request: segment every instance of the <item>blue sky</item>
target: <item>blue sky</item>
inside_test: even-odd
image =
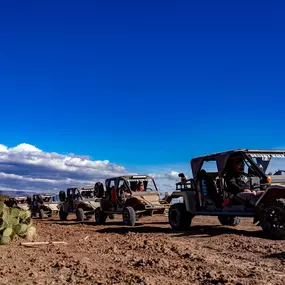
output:
[[[285,33],[284,6],[283,1],[143,1],[2,1],[0,5],[0,68],[1,122],[0,143],[10,148],[24,142],[46,151],[67,154],[88,155],[97,160],[108,160],[134,170],[183,168],[188,166],[191,157],[206,153],[239,147],[258,148],[271,148],[285,145],[284,120],[285,64]]]

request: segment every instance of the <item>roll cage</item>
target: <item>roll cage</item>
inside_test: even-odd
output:
[[[154,187],[155,188],[151,190],[154,192],[158,192],[158,190],[156,184],[154,180],[151,176],[145,175],[129,175],[127,176],[122,176],[106,179],[105,182],[106,192],[109,194],[114,186],[115,190],[116,188],[118,193],[124,193],[131,194],[135,192],[139,191],[139,189],[136,190],[136,183],[137,183],[141,182],[143,186],[144,191],[146,191],[148,181],[151,181]]]
[[[176,190],[184,191],[193,190],[197,190],[197,186],[199,188],[201,178],[200,174],[203,169],[205,162],[215,162],[216,166],[216,171],[212,172],[207,171],[207,177],[209,178],[211,186],[210,188],[214,188],[213,192],[215,196],[217,192],[221,197],[227,196],[227,189],[224,178],[228,168],[228,162],[229,158],[233,155],[237,155],[243,157],[248,167],[248,171],[251,171],[252,180],[254,184],[261,184],[263,189],[267,188],[271,181],[271,177],[265,174],[265,172],[272,157],[285,157],[285,150],[264,150],[242,149],[232,150],[223,152],[219,152],[198,157],[194,158],[190,161],[192,172],[193,178],[189,179],[186,179],[183,173],[179,174],[179,177],[181,177],[181,182],[176,183]],[[276,182],[276,178],[272,181]],[[262,170],[260,167],[261,164]],[[283,181],[285,182],[284,178]]]
[[[67,198],[73,200],[85,200],[92,199],[96,198],[94,187],[95,186],[85,186],[81,187],[72,187],[67,189]]]
[[[239,149],[235,149],[237,150],[232,150],[224,152],[215,153],[207,155],[194,158],[190,161],[193,176],[194,180],[198,175],[201,169],[204,162],[216,161],[218,173],[217,173],[219,177],[222,177],[225,173],[227,166],[227,164],[229,157],[235,154],[240,155],[249,162],[252,169],[257,176],[261,178],[261,180],[267,181],[268,176],[264,173],[268,165],[268,162],[263,162],[260,158],[264,156],[268,156],[269,158],[273,156],[282,155],[285,157],[285,150],[259,150]],[[258,159],[258,163],[263,164],[263,171],[257,164],[253,159],[254,158]]]

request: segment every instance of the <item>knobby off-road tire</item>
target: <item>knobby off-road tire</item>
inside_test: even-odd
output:
[[[80,222],[84,221],[84,217],[85,218],[84,212],[82,208],[78,208],[76,211],[76,213],[77,221],[81,221]]]
[[[261,226],[266,235],[271,238],[276,239],[285,239],[285,199],[281,198],[280,198],[269,203],[264,206],[264,210],[261,221]]]
[[[44,219],[45,217],[44,211],[45,210],[41,209],[39,211],[39,217],[40,219]]]
[[[101,225],[105,224],[106,223],[107,215],[103,212],[102,212],[100,207],[97,207],[95,210],[95,220],[96,224]]]
[[[60,209],[59,211],[59,215],[60,221],[66,221],[67,219],[68,213],[65,212]]]
[[[184,203],[178,203],[171,206],[168,213],[168,219],[170,224],[173,229],[178,230],[184,230],[189,228],[191,224],[193,216],[187,211]]]
[[[134,226],[136,222],[136,215],[135,210],[131,207],[127,207],[124,209],[123,216],[123,222],[125,225]]]
[[[218,216],[218,220],[220,221],[221,225],[230,226],[237,226],[240,222],[240,218],[235,216]]]

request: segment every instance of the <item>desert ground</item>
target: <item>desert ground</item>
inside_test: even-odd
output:
[[[65,241],[67,244],[26,247],[20,244],[24,240],[15,240],[7,246],[0,246],[0,256],[2,263],[0,270],[0,284],[118,284],[140,284],[144,285],[189,284],[285,284],[285,241],[270,240],[265,238],[260,228],[252,224],[252,219],[243,219],[240,225],[236,227],[226,227],[220,225],[216,217],[194,217],[191,228],[187,231],[173,231],[167,221],[167,216],[143,217],[135,227],[122,226],[121,217],[109,221],[103,226],[96,225],[93,219],[79,224],[72,215],[66,222],[59,221],[57,216],[43,220],[34,219],[37,230],[36,241]]]

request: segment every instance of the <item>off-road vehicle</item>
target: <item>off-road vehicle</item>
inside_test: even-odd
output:
[[[169,206],[167,202],[159,200],[159,193],[155,182],[152,177],[145,175],[129,175],[106,179],[105,184],[105,193],[100,202],[100,206],[95,211],[95,219],[97,224],[104,224],[108,215],[112,214],[114,215],[118,214],[123,216],[123,222],[127,225],[134,226],[137,219],[138,219],[143,215],[147,215],[151,216],[155,214],[163,214]]]
[[[100,206],[98,195],[95,190],[93,186],[84,186],[80,187],[76,187],[68,188],[66,192],[61,190],[59,193],[60,204],[59,205],[59,216],[62,221],[67,219],[69,213],[75,213],[78,221],[84,221],[85,219],[89,219],[93,217],[95,209]]]
[[[169,211],[169,223],[173,229],[187,229],[191,224],[192,218],[197,215],[204,215],[217,216],[222,225],[229,225],[236,226],[239,222],[239,217],[253,217],[254,224],[260,225],[265,233],[272,238],[285,238],[285,176],[281,175],[282,171],[275,171],[285,164],[285,150],[260,150],[239,149],[229,151],[211,154],[191,159],[191,165],[193,178],[187,179],[181,172],[181,182],[176,184],[176,190],[171,195],[172,200],[178,198],[183,202],[172,204]],[[233,156],[240,156],[245,164],[245,168],[244,172],[247,173],[251,190],[258,190],[259,195],[255,202],[250,204],[236,195],[229,192],[226,181],[227,168],[230,160]],[[275,174],[269,177],[268,173]]]
[[[58,212],[58,204],[59,202],[57,198],[56,194],[48,194],[42,193],[44,194],[34,194],[31,199],[28,196],[28,201],[32,215],[32,217],[38,217],[41,219],[43,219],[47,217],[52,217],[53,214],[57,214]]]
[[[22,197],[15,197],[15,200],[17,204],[17,206],[24,210],[29,210],[29,204],[28,204],[29,202],[28,197],[20,196]]]
[[[29,210],[29,208],[28,197],[20,196],[22,197],[9,197],[9,198],[5,200],[5,204],[9,207],[18,207],[24,210]]]

